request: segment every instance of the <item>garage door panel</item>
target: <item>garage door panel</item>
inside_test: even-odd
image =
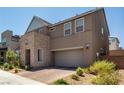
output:
[[[83,49],[79,49],[77,50],[73,50],[63,51],[59,51],[55,52],[55,66],[59,66],[72,67],[83,66],[84,62],[83,64],[84,60],[83,55]]]

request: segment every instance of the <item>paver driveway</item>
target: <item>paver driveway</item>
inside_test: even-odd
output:
[[[66,69],[51,68],[45,68],[45,69],[34,71],[26,71],[18,73],[18,75],[19,75],[29,78],[39,81],[45,83],[49,84],[50,83],[54,81],[63,77],[65,77],[69,75],[74,73],[75,71],[74,70]]]
[[[33,80],[19,76],[15,74],[10,73],[5,71],[0,70],[0,85],[45,85],[43,83]]]

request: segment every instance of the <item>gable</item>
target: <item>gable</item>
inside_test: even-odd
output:
[[[109,37],[109,42],[112,43],[118,43],[119,44],[120,43],[118,39],[119,38],[113,37]]]
[[[30,32],[31,31],[42,27],[50,25],[49,24],[49,23],[43,20],[38,17],[35,16],[35,18],[34,16],[26,32]]]

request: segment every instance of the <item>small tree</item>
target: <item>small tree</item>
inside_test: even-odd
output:
[[[9,49],[6,54],[6,58],[8,63],[11,64],[12,64],[17,67],[18,65],[19,67],[19,56],[13,51]]]
[[[9,49],[6,54],[6,58],[8,63],[10,63],[14,61],[15,61],[16,57],[16,54],[14,53],[15,52]]]

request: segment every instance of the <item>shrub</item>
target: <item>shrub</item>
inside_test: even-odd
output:
[[[82,68],[83,73],[85,73],[89,74],[90,73],[90,69],[88,68]]]
[[[19,70],[16,66],[15,71],[16,74],[17,72],[18,74]]]
[[[62,79],[58,79],[58,80],[54,82],[54,84],[59,85],[69,85],[66,80]]]
[[[3,67],[4,69],[4,70],[8,71],[9,69],[9,64],[8,63],[4,63]]]
[[[10,71],[12,69],[14,69],[14,65],[12,64],[10,64],[9,67]]]
[[[14,61],[15,61],[16,57],[16,54],[14,53],[15,52],[9,49],[6,54],[6,58],[8,63],[10,63]]]
[[[9,49],[6,54],[6,58],[8,63],[11,64],[12,64],[17,67],[18,65],[19,67],[19,55],[16,55],[18,54],[13,51]]]
[[[114,71],[115,71],[116,67],[117,66],[113,63],[105,60],[101,61],[99,61],[95,62],[92,66],[90,66],[89,70],[90,68],[90,73],[96,74],[105,73],[110,73]]]
[[[108,74],[97,75],[96,77],[92,78],[92,81],[90,81],[94,84],[101,85],[117,85],[119,81],[119,75],[117,71],[116,72]]]
[[[76,74],[80,76],[82,76],[83,73],[82,68],[78,67],[76,70]]]
[[[3,69],[4,62],[0,62],[0,69]]]
[[[15,67],[19,67],[20,65],[18,61],[15,61],[14,64]]]
[[[31,69],[29,65],[25,65],[25,70],[30,71],[28,70],[32,70]]]
[[[0,62],[0,66],[3,66],[4,62]]]
[[[16,59],[14,63],[15,68],[16,67],[19,67],[20,66],[20,62],[19,55],[16,55]]]
[[[79,80],[79,77],[77,75],[73,74],[72,73],[71,78],[75,80]]]

